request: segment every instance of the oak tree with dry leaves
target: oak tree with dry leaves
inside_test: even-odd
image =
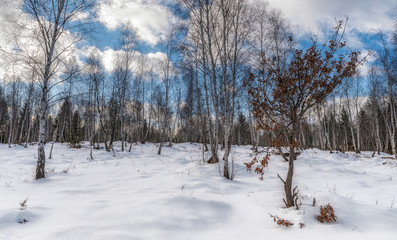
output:
[[[286,145],[289,149],[289,164],[287,176],[285,180],[280,177],[284,184],[285,196],[284,201],[287,207],[295,206],[297,197],[295,191],[292,191],[292,182],[294,169],[295,149],[299,144],[296,140],[299,124],[303,119],[308,110],[321,103],[333,92],[335,88],[342,84],[342,80],[353,76],[356,72],[358,65],[366,59],[359,59],[359,53],[354,51],[349,52],[345,50],[346,44],[343,40],[344,31],[346,27],[347,18],[346,21],[338,21],[331,39],[327,44],[319,45],[316,40],[312,40],[311,46],[307,50],[295,49],[291,49],[287,64],[280,65],[277,57],[265,56],[263,62],[265,74],[259,77],[251,73],[248,80],[250,85],[249,93],[251,100],[253,114],[258,123],[257,128],[274,132],[273,144],[276,146]]]

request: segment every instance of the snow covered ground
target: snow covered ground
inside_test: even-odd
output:
[[[371,158],[371,153],[365,152],[357,156],[350,154],[337,154],[316,150],[306,150],[297,158],[294,180],[299,189],[300,210],[285,209],[282,202],[284,196],[282,183],[277,177],[277,173],[285,177],[288,165],[278,156],[272,156],[263,181],[259,181],[257,175],[247,173],[243,163],[250,161],[251,148],[234,146],[231,154],[236,164],[236,176],[234,182],[219,177],[219,165],[201,164],[202,154],[199,144],[185,143],[163,148],[162,155],[158,157],[156,144],[134,145],[131,152],[116,151],[116,156],[103,150],[94,150],[94,161],[88,161],[89,150],[86,146],[81,149],[69,149],[66,144],[55,144],[53,158],[47,161],[47,179],[33,181],[36,163],[37,149],[33,146],[26,148],[16,146],[9,149],[7,145],[0,145],[0,239],[55,239],[92,240],[109,239],[169,239],[173,240],[184,239],[339,239],[397,239],[397,162],[384,155]],[[337,218],[337,223],[321,224],[316,219],[320,205],[332,204]],[[269,214],[275,215],[295,223],[289,229],[275,224]],[[28,197],[26,210],[19,210],[19,203]],[[115,144],[115,150],[119,149],[120,145]],[[311,205],[316,198],[316,206]],[[25,219],[27,223],[17,223]],[[301,230],[300,223],[305,225]]]

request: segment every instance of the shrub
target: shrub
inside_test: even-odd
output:
[[[252,166],[256,165],[255,172],[256,173],[259,175],[259,179],[262,180],[264,180],[263,175],[264,177],[264,168],[267,168],[269,164],[270,156],[270,155],[268,152],[265,157],[263,157],[260,161],[257,157],[258,154],[254,157],[252,161],[248,163],[244,163],[247,169],[247,171],[251,173],[252,169]]]
[[[280,218],[281,217],[270,215],[272,214],[269,214],[271,218],[272,217],[274,221],[274,223],[275,221],[278,225],[288,227],[293,225],[293,223],[288,220]]]
[[[317,219],[322,223],[328,222],[327,223],[334,221],[332,222],[336,222],[336,218],[337,218],[331,205],[329,204],[325,206],[320,206],[320,215],[317,216]]]

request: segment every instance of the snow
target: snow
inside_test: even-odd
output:
[[[156,144],[134,145],[131,152],[120,152],[120,143],[115,143],[116,156],[103,150],[94,150],[94,161],[89,161],[89,150],[86,144],[80,149],[71,149],[65,144],[54,144],[53,159],[47,160],[47,179],[34,181],[34,173],[36,165],[37,146],[24,147],[0,145],[0,239],[96,239],[249,239],[397,239],[397,162],[385,154],[371,158],[370,151],[359,154],[331,153],[315,149],[303,151],[295,162],[294,186],[298,184],[300,210],[286,209],[282,201],[284,195],[282,183],[277,177],[277,173],[285,177],[288,164],[279,156],[272,156],[262,182],[257,175],[246,172],[243,162],[250,162],[250,146],[233,146],[231,156],[235,162],[236,176],[233,182],[219,177],[219,165],[202,164],[202,151],[199,144],[184,143],[163,148],[161,156],[157,155]],[[320,205],[333,205],[337,219],[336,223],[322,224],[316,220]],[[288,228],[275,224],[269,214],[291,221],[295,224]],[[27,198],[27,208],[21,211],[19,203]],[[48,155],[50,146],[45,148]],[[311,205],[316,198],[316,206]],[[300,229],[300,223],[306,225]]]

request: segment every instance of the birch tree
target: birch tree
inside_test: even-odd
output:
[[[50,91],[54,85],[53,81],[60,72],[62,65],[71,53],[75,43],[81,40],[81,31],[83,31],[86,21],[78,21],[78,14],[89,11],[93,5],[92,1],[88,0],[54,0],[50,1],[42,0],[24,0],[22,7],[23,11],[27,14],[33,23],[31,30],[31,35],[36,44],[37,49],[24,48],[24,55],[29,61],[30,65],[39,76],[39,84],[41,88],[40,117],[39,131],[38,156],[36,171],[36,179],[45,178],[45,164],[46,160],[45,151],[46,122],[49,104],[49,95]]]
[[[138,37],[135,30],[130,26],[125,26],[122,31],[120,40],[122,52],[117,56],[117,60],[115,68],[114,94],[114,101],[116,101],[117,105],[120,123],[121,148],[124,152],[124,144],[127,135],[125,130],[126,118],[126,104],[129,99],[131,94],[129,90],[131,85],[132,75],[132,63],[136,56],[136,48]],[[113,121],[111,124],[115,124]]]
[[[171,143],[172,139],[172,133],[171,122],[173,114],[171,107],[172,93],[172,88],[178,76],[178,74],[172,62],[172,61],[177,53],[176,34],[176,29],[171,29],[167,36],[162,45],[163,51],[164,53],[159,61],[160,79],[162,83],[164,98],[162,99],[163,103],[158,105],[162,105],[161,109],[163,117],[161,122],[160,133],[160,141],[158,153],[160,156],[162,145],[162,143],[167,140],[164,136],[168,135],[168,139]]]

